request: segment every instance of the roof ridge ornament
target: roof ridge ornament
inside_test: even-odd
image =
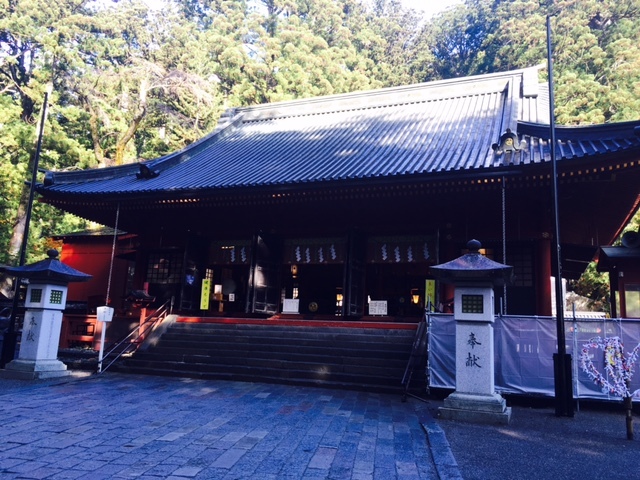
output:
[[[148,165],[144,163],[140,163],[139,166],[139,172],[135,174],[137,179],[149,179],[154,178],[158,176],[160,172],[159,170],[152,170]]]
[[[502,164],[506,166],[512,164],[518,165],[520,163],[521,157],[517,154],[526,150],[527,146],[527,142],[524,139],[520,141],[517,134],[513,132],[510,128],[507,128],[505,132],[500,137],[499,142],[491,145],[496,162],[501,155],[505,155],[502,159]]]
[[[517,134],[513,132],[510,128],[507,128],[505,132],[501,136],[498,143],[492,144],[492,148],[496,155],[500,155],[504,153],[512,153],[521,151],[526,149],[527,145],[526,141],[523,139],[521,142],[518,138]]]

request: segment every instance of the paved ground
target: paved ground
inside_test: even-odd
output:
[[[233,479],[384,479],[490,480],[640,478],[640,428],[637,419],[635,440],[627,440],[624,413],[614,404],[583,404],[573,418],[556,417],[551,402],[533,408],[514,398],[512,420],[509,426],[486,426],[437,419],[438,397],[425,402],[410,398],[405,404],[396,396],[277,385],[195,380],[105,373],[101,376],[29,382],[0,379],[0,480],[9,479]]]
[[[555,407],[549,400],[535,408],[526,405],[523,399],[512,399],[512,419],[508,426],[475,425],[453,421],[437,420],[437,425],[443,432],[457,466],[457,475],[467,480],[595,480],[619,478],[640,480],[640,412],[637,403],[634,408],[635,440],[627,440],[625,414],[620,404],[582,403],[572,418],[555,416]],[[434,416],[440,402],[432,401],[428,407]],[[456,478],[454,469],[452,478]]]
[[[420,416],[428,414],[424,402],[412,399],[403,404],[398,396],[276,385],[196,380],[106,373],[77,380],[54,380],[33,382],[0,380],[0,479],[7,479],[141,478],[198,479],[438,479]]]

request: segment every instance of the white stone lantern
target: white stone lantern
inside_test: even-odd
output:
[[[66,304],[68,283],[74,281],[88,281],[92,276],[74,269],[64,264],[57,259],[58,254],[57,250],[48,250],[49,259],[33,264],[20,267],[5,267],[4,271],[17,277],[29,280],[25,301],[25,312],[18,358],[11,361],[6,365],[1,377],[8,378],[35,379],[65,376],[70,373],[65,364],[58,360],[57,356],[63,313]]]
[[[455,284],[454,303],[454,317],[456,324],[456,390],[444,400],[444,405],[439,411],[441,417],[447,419],[486,423],[506,424],[510,421],[511,410],[501,395],[495,392],[494,365],[494,343],[493,326],[495,315],[494,310],[494,286],[508,284],[512,277],[512,267],[492,261],[479,253],[482,244],[476,240],[471,240],[468,244],[469,253],[449,262],[431,267],[432,274],[442,282]]]

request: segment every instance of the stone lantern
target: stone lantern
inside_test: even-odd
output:
[[[432,274],[442,282],[454,284],[454,317],[456,324],[456,390],[444,400],[444,406],[440,408],[440,417],[447,419],[486,423],[506,424],[510,421],[511,410],[501,395],[495,392],[494,367],[494,346],[493,325],[495,316],[494,311],[494,287],[510,283],[512,278],[512,267],[490,260],[480,253],[481,243],[476,240],[470,240],[467,245],[469,253],[449,262],[431,267]]]
[[[2,376],[6,378],[35,379],[59,377],[70,374],[66,365],[57,359],[59,340],[63,313],[66,303],[68,282],[89,281],[92,276],[71,268],[58,260],[58,251],[53,249],[48,251],[49,258],[33,264],[19,267],[3,267],[4,271],[17,277],[29,280],[25,301],[25,312],[20,346],[18,358],[11,361],[6,365]]]

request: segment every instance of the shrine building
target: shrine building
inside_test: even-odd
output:
[[[436,283],[429,267],[461,256],[469,239],[480,239],[487,257],[514,267],[515,283],[495,291],[496,312],[521,315],[551,315],[554,239],[554,206],[548,85],[540,82],[538,67],[513,71],[226,110],[214,132],[180,151],[159,158],[121,166],[80,171],[48,171],[37,190],[42,200],[62,210],[127,233],[117,236],[110,296],[115,307],[122,308],[130,292],[142,291],[159,303],[174,297],[176,310],[185,316],[270,318],[275,315],[309,319],[362,320],[377,314],[397,323],[419,320],[429,299],[437,311],[451,311],[452,287]],[[640,203],[640,121],[555,129],[562,277],[578,278],[602,245],[611,245]],[[89,254],[70,255],[79,239],[66,236],[63,261],[95,277],[90,283],[69,287],[69,300],[84,301],[104,294],[106,269],[98,275],[84,264],[92,260]],[[108,262],[111,242],[103,236],[101,258]]]

